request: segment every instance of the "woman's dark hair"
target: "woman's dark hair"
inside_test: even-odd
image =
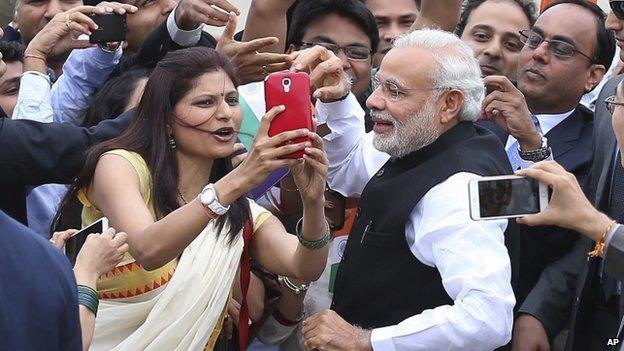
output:
[[[87,110],[85,119],[83,123],[83,127],[90,127],[96,125],[103,120],[116,118],[123,113],[137,85],[141,80],[149,77],[150,71],[146,68],[138,67],[129,70],[118,76],[109,79],[95,95],[89,109]]]
[[[2,53],[3,61],[8,62],[17,62],[15,61],[23,62],[24,58],[24,54],[26,47],[25,45],[19,42],[13,41],[8,42],[0,41],[0,53]]]
[[[298,2],[292,11],[292,17],[289,26],[286,47],[292,44],[297,47],[300,46],[308,26],[315,20],[325,15],[334,14],[354,20],[362,30],[370,39],[372,52],[376,52],[380,41],[377,27],[375,19],[373,15],[366,7],[363,3],[358,0],[309,0]]]
[[[474,10],[480,6],[488,0],[468,0],[464,3],[461,14],[459,22],[456,27],[454,32],[457,36],[461,37],[464,31],[467,24],[469,18]],[[534,26],[537,16],[537,10],[534,1],[530,0],[509,0],[511,1],[521,8],[529,22],[530,27]]]
[[[546,7],[542,13],[543,13],[555,6],[562,4],[572,4],[580,6],[590,11],[596,17],[598,29],[596,35],[596,46],[592,57],[594,62],[592,63],[603,65],[608,70],[614,58],[616,48],[615,41],[614,32],[606,28],[605,24],[607,15],[604,12],[599,6],[589,1],[581,0],[559,0]]]
[[[235,71],[228,58],[212,49],[201,47],[195,47],[168,53],[158,64],[151,74],[147,83],[135,115],[128,128],[121,136],[94,146],[87,153],[85,164],[77,178],[71,186],[55,219],[54,226],[57,230],[69,227],[63,218],[66,204],[76,197],[79,190],[88,187],[92,181],[97,163],[101,155],[113,149],[123,149],[140,154],[146,162],[152,176],[152,194],[157,217],[163,217],[180,207],[178,201],[178,164],[175,152],[168,144],[167,126],[173,122],[175,105],[192,89],[201,75],[223,69],[237,88],[239,81]],[[227,221],[230,225],[228,234],[231,242],[242,228],[249,214],[247,199],[243,196],[232,203],[228,212],[217,220],[217,227],[220,232]],[[232,170],[231,157],[214,160],[209,182],[216,182]]]

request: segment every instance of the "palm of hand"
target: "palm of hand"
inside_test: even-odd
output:
[[[291,171],[296,185],[302,196],[311,198],[314,197],[321,197],[325,190],[325,186],[324,177],[316,172],[314,168],[305,162],[291,167]]]

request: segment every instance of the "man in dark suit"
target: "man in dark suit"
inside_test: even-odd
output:
[[[589,239],[581,238],[569,253],[547,267],[544,271],[539,281],[521,310],[531,314],[551,336],[557,335],[569,322],[569,332],[565,350],[601,350],[608,349],[607,340],[617,335],[621,308],[619,294],[619,284],[605,269],[605,262],[601,259],[587,259],[587,252],[591,250],[593,244]],[[604,99],[612,95],[621,77],[611,79],[604,87],[596,103],[594,138],[593,162],[586,189],[597,208],[605,212],[618,221],[622,222],[622,206],[624,202],[624,193],[619,186],[624,184],[624,172],[619,161],[614,134],[611,125],[611,118],[605,107]],[[617,39],[624,38],[624,17],[618,18],[611,12],[606,22],[607,28],[616,31]]]
[[[63,254],[48,242],[4,213],[0,210],[0,330],[1,350],[82,350],[81,329],[79,321],[76,282],[71,268]]]
[[[593,113],[578,103],[583,95],[591,90],[599,83],[610,64],[614,53],[614,38],[604,26],[605,16],[600,8],[585,1],[559,1],[544,11],[531,30],[520,32],[525,45],[519,56],[517,89],[506,77],[490,76],[485,78],[485,83],[493,91],[484,100],[484,111],[486,118],[493,122],[488,126],[502,141],[514,169],[524,168],[544,159],[554,159],[576,176],[581,185],[587,182],[592,155]],[[548,318],[536,307],[544,296],[534,287],[544,278],[544,270],[570,251],[578,239],[578,234],[572,234],[562,228],[547,226],[531,228],[521,225],[518,236],[514,238],[510,248],[515,267],[514,285],[517,299],[518,314],[514,332],[514,346],[518,348],[536,349],[547,348],[556,334],[539,321]]]

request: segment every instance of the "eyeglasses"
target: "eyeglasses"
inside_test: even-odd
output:
[[[407,91],[422,91],[445,90],[449,90],[450,88],[441,87],[421,88],[407,88],[401,87],[397,84],[391,81],[385,80],[380,79],[377,75],[371,78],[373,91],[375,91],[381,87],[383,93],[390,101],[396,102],[400,97],[404,96]]]
[[[555,57],[562,60],[566,60],[572,57],[576,52],[586,58],[593,64],[594,59],[580,51],[573,45],[564,41],[555,39],[549,40],[544,39],[543,36],[532,30],[522,30],[518,32],[521,36],[520,39],[524,45],[532,49],[535,49],[540,46],[542,42],[547,42],[549,49]]]
[[[331,51],[336,55],[338,55],[341,49],[345,53],[346,57],[350,60],[357,61],[365,61],[370,59],[373,50],[363,46],[351,45],[343,47],[336,44],[325,42],[301,42],[301,48],[307,48],[312,47],[316,45],[322,46]]]
[[[619,106],[624,106],[624,102],[618,102],[615,100],[617,96],[613,95],[608,97],[604,100],[607,109],[612,116],[615,111],[615,108]]]
[[[609,4],[612,11],[615,16],[620,20],[624,20],[624,1],[610,1]]]

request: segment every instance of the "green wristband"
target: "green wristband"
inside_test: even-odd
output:
[[[325,220],[325,236],[318,240],[314,241],[310,241],[304,238],[301,230],[303,219],[304,218],[300,218],[296,225],[295,229],[297,237],[301,245],[308,249],[316,250],[324,247],[330,242],[332,238],[330,229],[329,224]]]
[[[99,296],[97,292],[89,286],[83,285],[78,285],[78,301],[79,305],[83,305],[96,315],[97,315],[97,312],[99,304]]]

